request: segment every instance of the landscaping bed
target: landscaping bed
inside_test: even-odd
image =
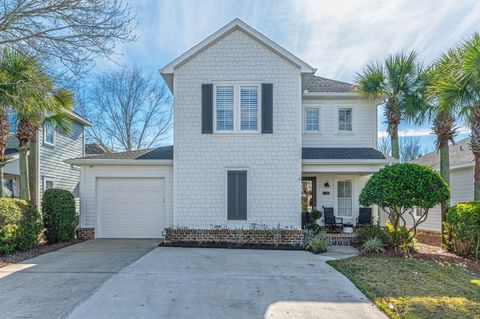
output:
[[[452,258],[449,262],[441,260],[441,254],[425,254],[421,258],[422,252],[416,254],[399,256],[390,255],[362,256],[327,262],[347,277],[382,310],[391,318],[479,318],[480,310],[480,274],[457,265]],[[454,257],[443,255],[447,258]]]
[[[0,268],[26,260],[31,258],[67,247],[81,242],[81,240],[72,240],[72,241],[56,243],[54,244],[41,244],[36,246],[30,250],[26,251],[17,251],[7,255],[0,256]]]

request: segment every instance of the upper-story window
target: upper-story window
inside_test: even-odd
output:
[[[44,143],[50,145],[54,145],[55,143],[55,127],[49,124],[45,124],[44,127]]]
[[[343,108],[343,107],[338,109],[338,131],[341,132],[350,132],[354,129],[351,128],[353,127],[352,122],[352,108]]]
[[[253,85],[246,83],[234,83],[236,84],[219,85],[215,85],[215,131],[219,133],[228,132],[259,132],[259,121],[260,115],[259,100],[260,90],[259,85]]]
[[[305,112],[305,131],[308,132],[319,132],[320,128],[320,111],[319,107],[306,107]]]

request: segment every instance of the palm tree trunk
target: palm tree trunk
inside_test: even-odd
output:
[[[29,181],[28,176],[28,148],[26,145],[22,145],[24,146],[19,147],[19,159],[20,181],[20,197],[25,200],[30,201]]]
[[[1,198],[5,196],[4,191],[4,170],[3,159],[0,159],[0,198]]]
[[[33,205],[38,205],[37,200],[37,195],[38,181],[37,176],[38,172],[37,161],[37,134],[35,134],[30,141],[29,151],[28,158],[28,169],[29,189],[31,201]]]
[[[446,181],[449,186],[450,184],[450,169],[449,152],[449,148],[448,141],[442,143],[439,148],[440,154],[440,174],[442,178]],[[443,246],[447,244],[445,236],[446,229],[445,228],[444,223],[446,220],[447,211],[449,207],[449,199],[441,203],[441,224],[442,242]]]
[[[398,109],[397,105],[396,100],[390,99],[386,102],[385,111],[385,116],[387,120],[388,126],[388,132],[390,136],[391,140],[391,147],[392,157],[398,160],[400,159],[400,151],[398,135],[398,127],[400,123],[400,116],[398,113]]]
[[[392,157],[396,159],[400,159],[400,151],[398,135],[398,125],[394,125],[391,129],[391,141],[392,153]]]
[[[470,142],[475,161],[474,172],[474,200],[480,200],[480,104],[474,111],[470,118],[470,123],[471,133]]]

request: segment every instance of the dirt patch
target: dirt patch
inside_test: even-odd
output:
[[[82,240],[73,240],[73,241],[57,243],[55,244],[41,244],[28,251],[19,251],[6,255],[0,257],[0,268],[13,264],[18,263],[25,260],[36,257],[40,255],[61,249],[71,245],[78,244]]]
[[[432,260],[440,262],[450,263],[459,265],[473,272],[480,273],[480,261],[476,260],[472,257],[462,257],[449,252],[438,246],[424,244],[419,242],[416,247],[416,252],[412,253],[403,253],[392,251],[387,251],[377,255],[380,256],[403,257],[410,258],[420,258],[426,260]]]

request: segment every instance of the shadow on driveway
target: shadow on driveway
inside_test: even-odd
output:
[[[157,246],[160,240],[126,239],[98,239],[80,243],[15,264],[0,269],[0,318],[10,319],[17,318],[64,318],[72,311],[75,306],[92,295],[106,280],[147,253]]]

